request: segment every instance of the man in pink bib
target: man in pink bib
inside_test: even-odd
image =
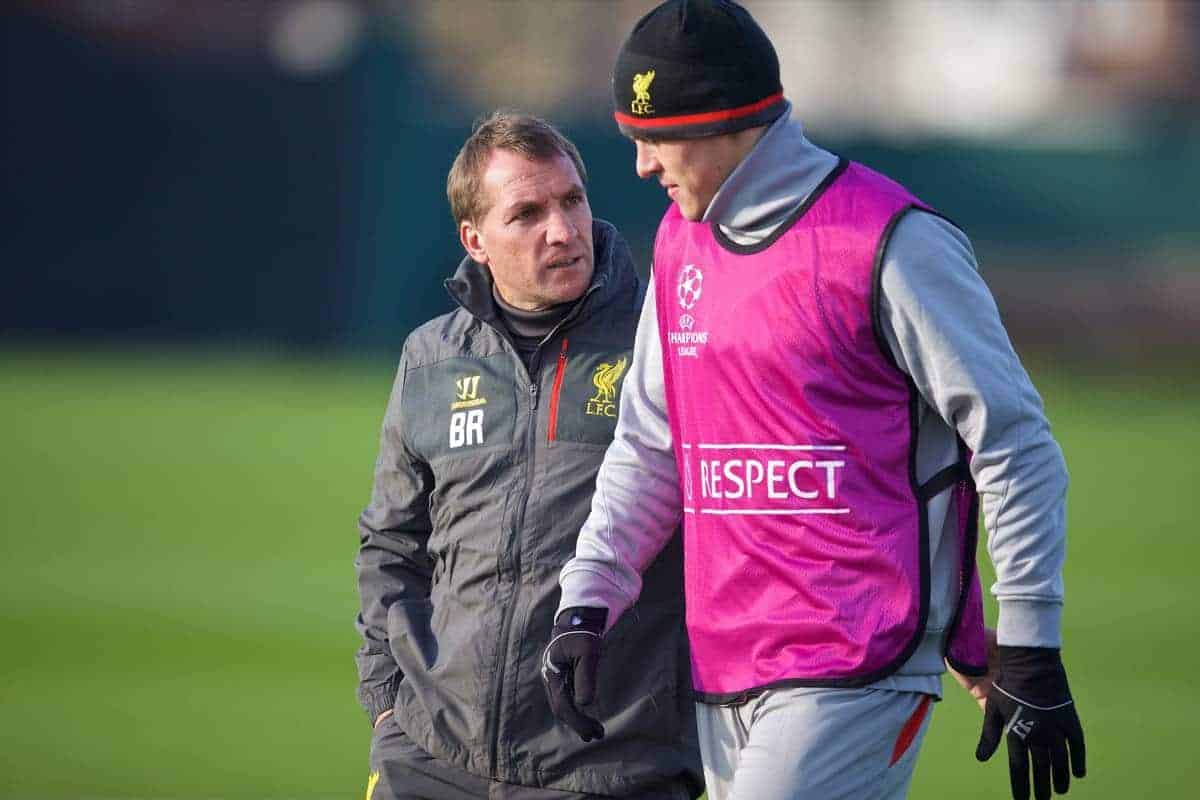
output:
[[[553,711],[586,738],[603,737],[587,706],[603,707],[606,687],[594,680],[606,634],[640,594],[642,572],[681,524],[684,536],[686,613],[706,782],[712,800],[904,797],[947,663],[961,675],[982,675],[988,667],[980,586],[975,567],[976,521],[982,505],[996,575],[998,677],[989,691],[977,757],[986,761],[1006,734],[1014,798],[1036,797],[1044,799],[1085,774],[1083,736],[1060,657],[1067,471],[1037,394],[1008,339],[965,234],[896,182],[812,145],[789,114],[771,41],[743,8],[722,0],[669,0],[640,20],[618,55],[613,81],[618,126],[636,143],[638,176],[657,179],[672,200],[655,240],[652,284],[644,305],[613,442],[606,454],[575,556],[561,572],[562,599],[542,669]]]

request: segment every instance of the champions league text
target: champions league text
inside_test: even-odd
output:
[[[682,357],[694,357],[698,356],[697,345],[707,344],[708,338],[708,332],[704,331],[693,332],[689,331],[670,331],[668,335],[668,342],[673,345],[678,345],[678,354]]]

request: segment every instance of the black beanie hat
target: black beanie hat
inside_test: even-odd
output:
[[[625,136],[668,139],[689,138],[729,133],[775,121],[785,110],[777,56],[768,37],[744,8],[729,0],[667,0],[642,18],[635,26],[618,55],[613,75],[614,117]]]

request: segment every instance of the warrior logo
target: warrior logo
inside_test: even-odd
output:
[[[644,73],[635,75],[633,79],[633,89],[635,97],[631,104],[632,113],[638,115],[645,115],[653,113],[649,91],[649,88],[655,77],[655,71],[651,69]]]
[[[627,360],[624,356],[614,363],[603,362],[596,367],[592,380],[597,390],[596,395],[587,401],[585,414],[595,416],[616,417],[616,385],[623,375],[627,365]]]
[[[703,276],[702,272],[694,265],[689,264],[684,267],[680,274],[677,293],[680,306],[686,311],[691,310],[696,304],[700,298],[702,290]]]
[[[487,403],[486,398],[478,397],[478,391],[480,379],[480,375],[477,375],[455,379],[456,399],[451,405],[452,410],[477,407]]]

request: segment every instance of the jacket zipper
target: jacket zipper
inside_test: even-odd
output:
[[[568,338],[564,337],[558,359],[556,371],[550,399],[547,440],[551,443],[556,440],[559,399],[567,361]]]
[[[496,665],[496,683],[493,701],[489,710],[489,771],[492,776],[498,776],[500,737],[499,724],[502,710],[505,669],[511,620],[518,603],[521,584],[519,573],[519,564],[515,559],[511,567],[513,574],[513,590],[507,611],[502,611],[498,651],[502,663]],[[537,444],[537,411],[539,402],[540,369],[532,369],[535,365],[539,366],[540,351],[531,362],[531,368],[526,371],[529,378],[530,421],[527,439],[528,455],[526,461],[526,478],[519,516],[515,528],[516,537],[518,541],[522,530],[535,470],[534,458]],[[547,338],[552,337],[575,321],[577,312],[560,321]],[[560,368],[565,365],[566,340],[564,336],[563,351],[560,355]],[[593,285],[584,295],[580,303],[597,290],[599,286]],[[506,334],[496,331],[513,347]],[[520,359],[514,348],[513,355]]]
[[[519,564],[516,557],[509,566],[512,573],[513,588],[507,611],[502,611],[498,651],[501,662],[495,669],[495,690],[489,710],[489,729],[491,733],[489,745],[489,771],[492,776],[498,776],[500,739],[499,724],[502,710],[506,663],[511,620],[518,603],[520,585]],[[538,363],[540,354],[535,354],[527,373],[529,378],[530,423],[527,438],[527,467],[520,516],[515,527],[514,546],[519,542],[526,508],[533,481],[534,467],[534,453],[537,442],[537,412],[539,401],[540,367]]]

